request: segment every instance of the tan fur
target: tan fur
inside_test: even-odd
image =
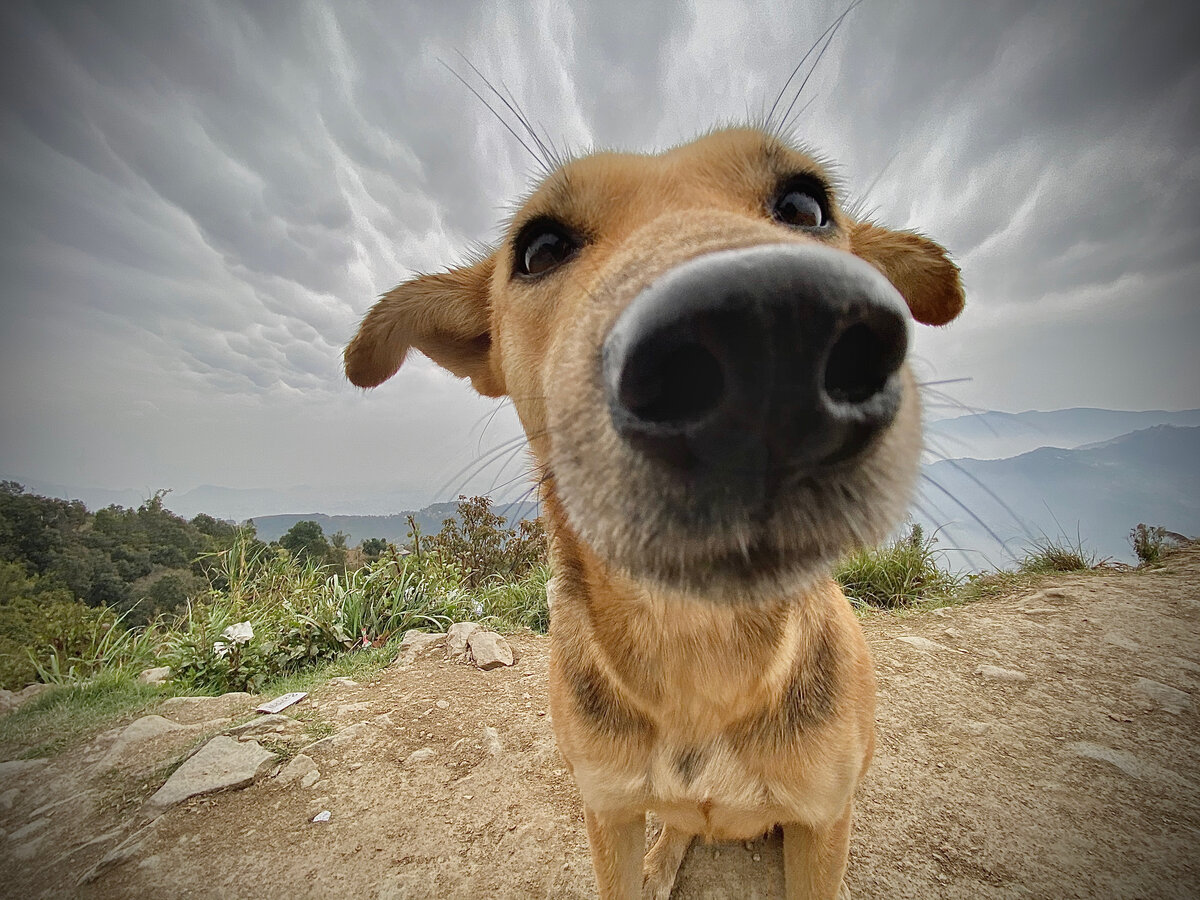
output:
[[[782,178],[800,171],[829,181],[818,161],[754,129],[715,132],[657,156],[600,154],[572,161],[544,181],[517,214],[505,240],[487,259],[458,271],[417,278],[391,291],[370,312],[346,353],[346,372],[357,385],[372,386],[391,376],[414,346],[485,393],[510,395],[545,477],[542,496],[550,537],[552,588],[550,699],[556,738],[582,794],[599,893],[604,898],[666,897],[691,839],[748,839],[782,824],[789,898],[832,898],[842,891],[853,789],[871,761],[875,678],[861,628],[827,567],[848,546],[881,539],[903,514],[920,449],[919,400],[906,370],[902,408],[887,433],[839,480],[782,498],[767,523],[731,520],[709,535],[680,534],[662,510],[675,499],[655,482],[654,471],[624,445],[609,423],[597,371],[598,348],[611,325],[637,293],[674,266],[714,250],[817,240],[870,261],[896,286],[918,321],[942,325],[958,314],[963,302],[957,267],[927,238],[848,220],[830,192],[832,228],[819,238],[781,226],[769,217],[766,200]],[[583,232],[587,243],[572,262],[539,279],[513,278],[513,241],[523,224],[538,216],[554,216]],[[771,563],[771,573],[740,582],[717,579],[690,593],[673,586],[673,573],[698,571],[756,551]],[[645,811],[653,809],[666,825],[643,867]],[[628,572],[649,570],[662,577],[634,577]]]

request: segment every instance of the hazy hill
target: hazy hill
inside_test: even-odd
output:
[[[933,421],[927,425],[927,444],[938,456],[948,458],[998,459],[1012,457],[1043,447],[1076,448],[1092,443],[1109,440],[1125,434],[1159,425],[1190,427],[1200,426],[1200,409],[1173,412],[1157,410],[1136,412],[1087,408],[1074,408],[1046,412],[1034,411],[1011,413],[992,411]]]
[[[268,541],[277,539],[299,521],[309,520],[318,521],[327,537],[340,530],[349,535],[348,543],[353,546],[368,538],[383,538],[398,544],[407,540],[409,530],[408,515],[413,515],[423,534],[431,534],[439,531],[444,520],[457,514],[457,502],[435,503],[412,513],[404,512],[386,516],[368,516],[309,514],[295,514],[255,517],[253,520],[260,538]],[[494,504],[493,509],[511,524],[523,519],[537,516],[537,505],[531,501],[510,504],[502,503]]]
[[[1200,427],[1157,426],[1072,450],[1044,447],[1012,458],[995,460],[960,459],[936,462],[925,467],[917,518],[928,525],[946,525],[941,544],[981,551],[995,565],[1008,562],[1003,550],[971,513],[982,521],[1018,555],[1034,538],[1082,535],[1086,546],[1104,556],[1125,560],[1133,558],[1126,535],[1139,521],[1189,535],[1200,534]],[[987,560],[974,553],[969,558],[973,567],[987,566]]]

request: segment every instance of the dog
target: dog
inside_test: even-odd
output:
[[[919,390],[905,362],[911,321],[942,326],[957,316],[965,302],[958,269],[942,247],[918,233],[891,231],[846,212],[827,166],[767,128],[718,130],[656,155],[598,153],[570,160],[546,176],[515,214],[495,250],[459,268],[415,278],[386,293],[366,315],[343,357],[350,382],[368,388],[391,377],[414,348],[489,397],[511,397],[539,470],[551,565],[550,708],[557,744],[580,790],[598,892],[602,898],[667,897],[692,839],[748,840],[781,825],[788,898],[843,897],[853,794],[872,757],[875,681],[869,650],[850,603],[828,575],[839,554],[883,539],[904,516],[922,445]],[[646,855],[646,811],[655,812],[664,827]]]

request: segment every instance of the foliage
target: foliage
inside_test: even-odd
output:
[[[1148,565],[1158,562],[1163,554],[1167,536],[1166,528],[1159,526],[1148,526],[1140,522],[1130,533],[1129,537],[1130,543],[1140,563]]]
[[[418,534],[413,535],[414,548],[439,557],[444,562],[454,566],[461,575],[466,586],[473,589],[480,588],[488,578],[495,576],[520,578],[545,560],[545,539],[544,530],[540,520],[522,520],[515,529],[505,528],[506,520],[494,512],[488,497],[469,498],[459,495],[458,516],[446,519],[438,533],[422,543]]]
[[[319,523],[313,520],[302,520],[291,527],[278,541],[279,545],[285,549],[295,557],[308,561],[323,561],[328,555],[331,548]]]
[[[878,548],[861,548],[841,560],[835,568],[834,577],[851,601],[859,605],[886,608],[909,607],[922,602],[944,600],[958,586],[959,578],[938,566],[939,551],[935,550],[936,537],[927,537],[919,524],[912,524],[908,534]]]
[[[1084,548],[1082,539],[1077,537],[1073,542],[1064,535],[1055,540],[1045,536],[1031,544],[1027,549],[1025,558],[1019,563],[1018,570],[1023,573],[1034,574],[1083,572],[1095,568],[1099,563],[1095,555]]]

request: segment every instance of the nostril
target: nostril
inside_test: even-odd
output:
[[[663,352],[642,354],[628,366],[620,382],[619,401],[626,410],[641,421],[660,425],[689,423],[701,419],[720,404],[725,390],[725,380],[720,363],[710,351],[696,343],[686,343]]]
[[[863,403],[883,390],[889,378],[899,366],[905,350],[903,331],[898,336],[890,333],[893,329],[874,327],[866,322],[858,322],[841,333],[830,350],[824,374],[824,388],[827,396],[836,402],[851,404]]]

